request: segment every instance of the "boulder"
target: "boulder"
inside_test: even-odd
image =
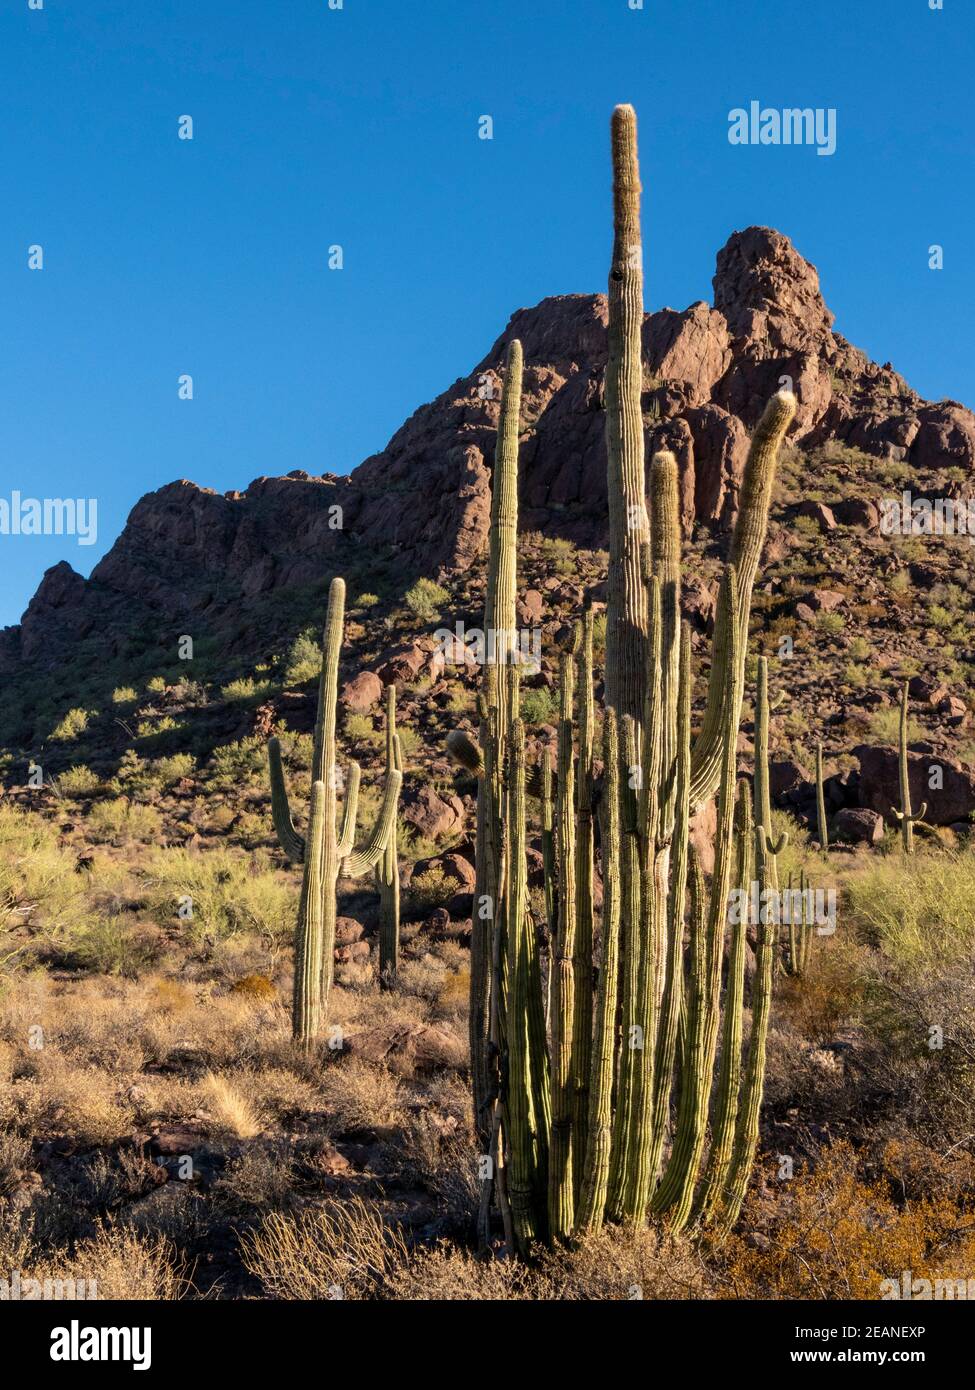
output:
[[[958,761],[935,753],[908,750],[908,776],[913,810],[917,812],[923,802],[928,803],[924,821],[936,825],[945,825],[968,820],[975,807],[975,770]],[[859,803],[892,820],[891,808],[900,805],[898,751],[892,747],[861,745],[852,750],[860,765]]]
[[[356,713],[366,713],[379,704],[383,696],[383,683],[375,673],[368,671],[363,671],[343,686],[340,693],[340,701],[347,710]]]
[[[838,839],[847,841],[874,844],[880,843],[884,835],[884,818],[879,812],[863,807],[844,807],[837,814],[832,823],[832,831]]]
[[[425,838],[434,840],[462,832],[464,825],[464,807],[459,797],[452,793],[439,793],[428,785],[418,788],[411,788],[404,792],[401,801],[401,817],[405,823],[412,826]]]

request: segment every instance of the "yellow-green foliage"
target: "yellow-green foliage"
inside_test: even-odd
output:
[[[57,828],[37,815],[8,806],[0,806],[0,928],[11,929],[29,922],[32,929],[42,925],[46,931],[61,933],[69,931],[84,918],[87,910],[84,881],[75,871],[76,855],[60,846]],[[19,952],[17,944],[12,939],[0,948],[0,962]]]
[[[284,680],[285,685],[289,687],[302,685],[318,677],[322,663],[321,638],[311,628],[299,634],[293,642],[286,657]]]
[[[208,778],[216,788],[223,790],[240,789],[266,778],[266,740],[257,736],[250,736],[236,742],[214,748],[207,770]]]
[[[180,847],[155,852],[140,869],[146,885],[149,910],[159,923],[169,925],[179,924],[191,937],[207,936],[218,938],[244,931],[256,931],[269,940],[291,940],[298,892],[292,881],[282,873],[269,869],[265,855],[238,855],[226,850],[212,850],[202,854]]]
[[[405,593],[404,600],[408,608],[419,618],[424,621],[429,621],[438,616],[440,608],[449,598],[448,591],[428,578],[422,577]]]
[[[221,695],[226,701],[247,702],[262,698],[268,694],[272,687],[272,683],[268,680],[257,681],[253,676],[235,679],[221,688]]]
[[[72,741],[85,731],[91,718],[95,717],[97,712],[78,707],[69,710],[54,728],[49,736],[51,741],[58,742],[68,742]]]
[[[975,953],[975,852],[968,850],[957,853],[934,852],[872,860],[862,871],[849,879],[846,889],[846,910],[860,933],[899,968],[920,969],[933,961]]]
[[[112,693],[112,701],[116,704],[122,704],[133,703],[138,699],[138,695],[135,689],[130,686],[121,686],[114,689]]]
[[[70,797],[90,795],[102,786],[99,777],[84,764],[80,764],[69,769],[60,775],[56,782],[62,795]]]
[[[85,823],[88,837],[96,843],[125,843],[131,841],[153,842],[157,840],[162,830],[162,818],[155,808],[132,801],[125,797],[118,797],[97,802],[92,806]]]

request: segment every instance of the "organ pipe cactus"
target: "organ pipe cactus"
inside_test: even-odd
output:
[[[695,1221],[727,1229],[737,1218],[755,1156],[778,928],[760,922],[747,1057],[742,1054],[746,920],[729,920],[729,887],[747,904],[752,853],[765,890],[774,882],[774,845],[769,836],[767,667],[760,664],[754,832],[747,789],[736,790],[735,776],[751,595],[765,534],[778,450],[796,408],[788,391],[772,398],[753,437],[740,490],[740,505],[719,597],[703,722],[691,743],[692,658],[689,628],[680,622],[680,514],[676,460],[661,452],[650,463],[650,515],[644,498],[640,339],[642,307],[635,116],[621,107],[613,117],[614,233],[606,388],[610,543],[601,775],[597,768],[591,614],[584,615],[572,649],[561,654],[556,776],[546,758],[532,768],[518,706],[518,670],[497,662],[482,671],[479,747],[459,732],[449,737],[451,752],[479,778],[477,834],[478,892],[472,953],[472,1066],[478,1133],[490,1180],[482,1185],[481,1238],[488,1239],[488,1202],[497,1204],[506,1242],[523,1253],[537,1240],[567,1241],[608,1221],[642,1222],[652,1210],[677,1230]],[[493,483],[486,625],[514,623],[517,438],[521,354],[510,345]],[[551,932],[549,1027],[527,885],[527,795],[540,794],[544,909]],[[689,843],[693,810],[718,793],[718,829],[710,893]],[[595,910],[597,866],[603,889],[601,912]],[[690,878],[689,947],[684,950]]]
[[[909,703],[909,686],[906,681],[900,694],[899,731],[899,781],[901,805],[900,809],[892,808],[892,813],[900,825],[904,852],[908,855],[913,854],[913,827],[915,822],[922,821],[927,811],[927,803],[923,802],[918,812],[912,814],[909,778],[908,745]]]
[[[344,622],[345,582],[339,577],[331,581],[322,645],[322,655],[312,759],[312,794],[307,837],[302,837],[295,828],[288,797],[279,740],[273,737],[268,746],[273,819],[281,846],[291,860],[303,863],[303,877],[295,941],[295,974],[293,1000],[293,1035],[303,1046],[312,1044],[327,1013],[333,974],[336,913],[336,888],[340,871],[351,877],[360,877],[375,867],[387,848],[394,828],[402,773],[394,768],[388,772],[378,818],[364,848],[354,850],[360,770],[356,763],[350,762],[341,819],[338,823],[338,793],[342,777],[336,761],[336,714],[339,660]]]

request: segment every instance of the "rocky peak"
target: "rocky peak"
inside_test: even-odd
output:
[[[119,539],[86,582],[64,564],[47,573],[20,626],[0,634],[0,669],[60,661],[77,634],[98,622],[105,633],[142,623],[186,626],[203,614],[210,630],[239,625],[241,600],[320,579],[341,566],[344,546],[393,554],[414,577],[466,569],[484,551],[503,361],[510,338],[521,338],[525,359],[520,491],[521,525],[595,547],[607,541],[603,382],[607,353],[607,305],[603,294],[558,295],[517,311],[483,360],[405,422],[385,447],[345,478],[300,473],[256,479],[244,492],[217,493],[180,480],[138,501]],[[924,472],[949,465],[975,473],[975,417],[960,404],[924,402],[887,363],[880,367],[834,332],[815,268],[777,230],[753,227],[734,233],[718,254],[713,307],[700,301],[681,311],[666,307],[646,315],[643,332],[645,372],[643,401],[647,454],[666,446],[678,455],[684,523],[726,527],[733,519],[750,430],[785,377],[800,403],[792,437],[809,447],[836,439]]]

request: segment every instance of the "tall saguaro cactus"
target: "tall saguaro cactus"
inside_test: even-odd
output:
[[[904,852],[908,855],[913,854],[913,827],[915,822],[922,821],[927,811],[927,802],[923,802],[917,813],[912,813],[909,776],[908,741],[909,719],[909,683],[905,682],[900,694],[899,725],[899,781],[901,805],[900,809],[892,808],[892,813],[900,825]]]
[[[298,1042],[309,1046],[317,1036],[327,1012],[333,974],[336,913],[336,887],[340,872],[358,878],[373,869],[386,851],[394,828],[402,773],[397,769],[388,770],[380,813],[364,848],[354,851],[360,770],[356,763],[350,763],[341,821],[337,823],[340,774],[336,759],[336,716],[339,662],[344,622],[345,582],[337,577],[331,581],[322,645],[322,658],[312,759],[312,795],[307,838],[303,838],[295,829],[288,797],[279,740],[273,737],[268,746],[273,817],[280,844],[289,858],[304,865],[295,946],[295,973],[293,1003],[293,1035]]]
[[[391,989],[395,983],[399,960],[400,907],[400,889],[397,844],[397,825],[394,817],[386,846],[376,866],[376,876],[380,897],[379,920],[379,979],[382,988]],[[396,729],[396,685],[391,682],[386,689],[386,777],[394,771],[403,772],[402,744]]]
[[[717,613],[704,723],[691,741],[692,654],[689,628],[680,621],[681,536],[676,461],[667,453],[655,455],[650,468],[651,512],[646,513],[640,407],[642,294],[639,248],[639,184],[633,111],[621,106],[613,115],[615,239],[610,284],[610,352],[606,383],[610,543],[601,775],[597,765],[591,613],[577,627],[574,647],[561,653],[556,777],[547,754],[532,768],[518,708],[518,670],[487,665],[481,695],[480,750],[457,732],[447,742],[456,757],[479,776],[477,835],[478,900],[489,904],[472,942],[472,1071],[479,1136],[495,1182],[482,1188],[482,1239],[491,1191],[500,1209],[505,1240],[521,1253],[538,1240],[567,1241],[608,1221],[642,1222],[650,1209],[676,1229],[702,1221],[724,1229],[737,1218],[756,1152],[777,929],[760,922],[747,1058],[743,1022],[746,920],[729,918],[729,888],[747,905],[752,848],[765,889],[774,882],[773,845],[769,838],[767,668],[759,667],[755,830],[746,789],[736,792],[735,775],[752,589],[764,541],[778,450],[796,409],[792,394],[780,391],[768,405],[751,444]],[[514,343],[509,351],[494,477],[486,626],[513,623],[516,564],[517,427]],[[527,796],[540,792],[545,912],[551,931],[548,1010],[543,998],[536,929],[527,892]],[[689,837],[691,815],[715,791],[719,794],[715,867],[709,894]],[[597,912],[595,886],[601,876],[604,897]]]

